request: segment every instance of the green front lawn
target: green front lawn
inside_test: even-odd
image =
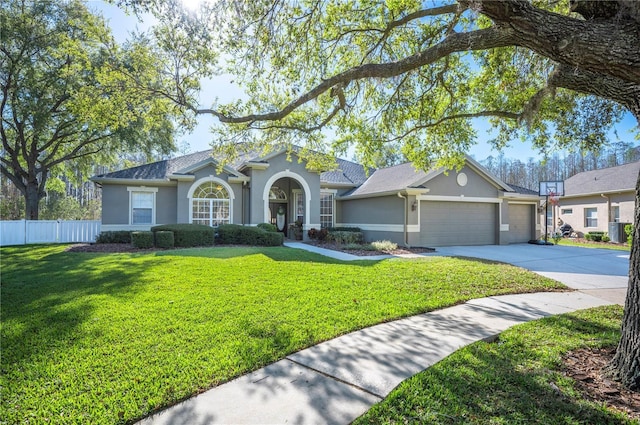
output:
[[[547,291],[562,288],[561,284],[506,264],[437,257],[411,260],[340,262],[308,252],[286,248],[206,248],[135,254],[67,253],[64,246],[26,246],[0,249],[2,270],[0,332],[2,342],[0,416],[2,423],[127,423],[242,374],[282,358],[289,353],[351,331],[388,320],[450,306],[472,298],[519,292]]]
[[[626,251],[630,251],[630,246],[623,244],[619,244],[600,242],[589,242],[577,241],[570,239],[564,238],[559,240],[558,245],[565,246],[574,246],[588,248],[594,248],[615,250]]]
[[[624,424],[638,424],[625,415],[607,409],[601,404],[586,401],[576,388],[575,382],[561,373],[563,354],[581,347],[614,347],[619,340],[622,306],[607,306],[543,319],[514,327],[505,332],[493,343],[479,342],[459,350],[423,372],[402,383],[383,401],[376,405],[356,421],[354,425],[375,424]]]

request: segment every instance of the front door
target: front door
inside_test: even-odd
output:
[[[288,223],[287,210],[287,203],[277,202],[270,202],[269,206],[271,213],[271,224],[275,225],[278,231],[284,233],[287,237],[287,227]]]

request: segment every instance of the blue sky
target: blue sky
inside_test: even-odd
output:
[[[100,0],[92,0],[87,2],[90,7],[105,16],[109,22],[116,38],[120,42],[124,41],[130,32],[136,29],[145,30],[147,22],[140,23],[135,16],[128,16],[116,6],[107,4]],[[202,105],[207,107],[211,106],[211,99],[217,97],[220,102],[230,102],[242,97],[243,93],[239,87],[231,83],[232,77],[228,76],[221,76],[209,81],[203,82],[203,88],[200,101]],[[208,149],[212,136],[208,129],[217,121],[211,116],[200,116],[196,127],[192,133],[181,136],[178,140],[178,145],[186,142],[192,152]],[[478,160],[482,160],[490,156],[496,156],[501,153],[493,150],[487,141],[491,139],[488,122],[482,119],[476,119],[474,123],[477,133],[477,144],[471,148],[469,154]],[[631,132],[638,124],[631,114],[626,114],[625,119],[610,134],[611,142],[624,141],[634,143],[637,147],[638,143]],[[525,162],[531,157],[539,159],[540,155],[531,149],[529,144],[515,141],[510,146],[502,149],[506,158],[517,159]],[[184,0],[182,1],[194,3],[199,0]]]

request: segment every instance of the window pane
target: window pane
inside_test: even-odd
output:
[[[585,208],[585,227],[596,227],[598,226],[597,221],[597,208]]]
[[[132,212],[132,224],[152,224],[152,209],[140,208],[134,208]]]
[[[132,208],[144,208],[153,209],[153,200],[154,194],[151,192],[132,192]]]
[[[321,228],[333,227],[333,193],[321,193],[320,200],[320,222]]]
[[[221,185],[215,182],[206,182],[198,187],[194,192],[194,196],[192,200],[192,223],[203,224],[210,226],[217,226],[230,223],[230,203],[228,191]]]

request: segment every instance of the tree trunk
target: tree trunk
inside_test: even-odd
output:
[[[630,256],[629,280],[622,326],[622,335],[615,355],[609,366],[609,370],[615,378],[620,380],[623,385],[633,390],[640,390],[640,174],[636,186],[636,195],[634,219],[634,231],[632,235],[632,246]]]
[[[38,181],[34,182],[29,182],[26,187],[25,194],[24,192],[25,200],[25,207],[26,211],[25,218],[28,220],[38,220],[39,214],[39,202],[41,198]]]

